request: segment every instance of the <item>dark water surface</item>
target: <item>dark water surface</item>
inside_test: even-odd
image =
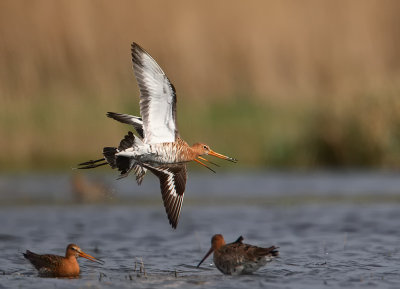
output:
[[[116,182],[107,180],[109,187],[116,188],[112,195],[112,202],[87,204],[74,204],[67,176],[0,176],[1,201],[0,212],[0,288],[155,288],[159,287],[182,288],[330,288],[346,287],[400,288],[400,203],[399,199],[400,183],[396,174],[306,174],[261,174],[250,175],[222,175],[219,179],[214,176],[191,176],[178,230],[172,230],[167,221],[156,184],[138,188],[128,181]],[[212,264],[212,258],[208,259],[199,270],[195,267],[209,248],[211,235],[221,232],[227,241],[233,241],[242,234],[246,242],[261,246],[279,245],[281,257],[252,275],[231,277],[222,275]],[[84,259],[79,260],[82,270],[81,277],[77,279],[40,278],[34,269],[21,255],[27,248],[38,253],[64,254],[66,245],[71,242],[76,243],[86,252],[105,261],[105,265],[99,265]],[[138,272],[143,261],[146,274]],[[128,189],[132,191],[129,199]]]

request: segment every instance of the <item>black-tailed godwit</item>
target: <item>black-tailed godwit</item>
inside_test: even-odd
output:
[[[47,277],[76,277],[80,274],[80,269],[79,265],[77,261],[77,257],[82,257],[87,259],[93,262],[103,263],[103,261],[97,259],[92,256],[85,253],[75,244],[69,244],[67,247],[65,257],[56,255],[44,254],[46,255],[40,255],[32,252],[28,250],[22,255],[32,263],[35,268],[39,271],[39,275]]]
[[[207,144],[199,143],[189,146],[179,135],[176,119],[176,93],[174,87],[156,61],[142,48],[137,43],[132,43],[132,58],[134,71],[140,91],[140,117],[124,114],[109,112],[107,116],[123,123],[132,125],[139,136],[136,136],[130,131],[121,141],[119,147],[104,147],[103,152],[104,158],[93,160],[79,164],[79,169],[89,169],[109,164],[113,169],[117,168],[120,172],[120,178],[126,177],[132,170],[136,176],[137,183],[140,185],[147,170],[149,170],[159,178],[162,196],[169,221],[173,228],[176,228],[178,223],[183,201],[187,175],[186,170],[186,162],[195,161],[212,170],[201,161],[208,161],[201,155],[210,155],[236,163],[236,159],[214,152]]]
[[[215,266],[223,273],[229,275],[250,274],[274,259],[279,253],[277,247],[273,246],[268,248],[264,248],[242,243],[244,237],[240,236],[234,243],[226,244],[222,234],[217,234],[212,237],[210,250],[200,262],[197,266],[198,268],[210,254],[214,251],[213,259]]]

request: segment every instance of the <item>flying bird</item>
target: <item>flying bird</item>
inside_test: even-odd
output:
[[[119,179],[125,177],[131,172],[135,174],[137,183],[140,185],[148,169],[159,178],[161,191],[165,209],[171,226],[176,229],[178,223],[183,201],[187,177],[186,163],[192,161],[196,162],[215,172],[204,161],[216,165],[202,156],[210,155],[236,163],[236,159],[215,152],[207,145],[203,143],[196,143],[190,147],[180,136],[177,128],[176,113],[176,91],[173,85],[156,61],[142,48],[137,43],[132,43],[131,51],[134,72],[140,91],[140,111],[141,117],[118,113],[108,112],[107,116],[123,123],[131,125],[138,135],[129,132],[121,141],[118,147],[104,147],[103,152],[103,158],[82,163],[78,165],[80,169],[89,169],[109,164],[110,168],[117,169],[120,173]]]

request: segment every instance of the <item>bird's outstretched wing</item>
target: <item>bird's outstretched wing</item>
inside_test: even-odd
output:
[[[143,120],[144,142],[150,144],[169,142],[174,142],[178,135],[178,131],[176,123],[176,96],[175,89],[163,71],[153,58],[142,48],[137,43],[132,43],[132,58],[134,71],[140,91],[140,106],[141,116]]]
[[[186,170],[186,164],[172,164],[170,165],[165,165],[156,167],[145,165],[143,165],[158,177],[160,181],[160,186],[163,200],[166,212],[170,223],[173,228],[176,229],[178,223],[183,201],[186,182],[187,175]]]
[[[143,123],[142,118],[139,117],[126,114],[117,113],[111,112],[107,112],[107,116],[122,123],[128,124],[132,125],[142,140],[144,138],[143,127]]]

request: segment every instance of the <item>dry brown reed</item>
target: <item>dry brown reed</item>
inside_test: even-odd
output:
[[[395,166],[399,163],[400,85],[400,1],[295,1],[151,1],[7,0],[0,2],[0,151],[0,169],[68,167],[78,161],[93,157],[103,145],[114,145],[128,129],[103,117],[106,110],[138,114],[137,89],[131,69],[129,47],[132,41],[138,42],[156,58],[178,89],[181,134],[190,142],[202,139],[209,142],[215,149],[238,157],[244,166],[264,165],[298,167],[331,166]]]

